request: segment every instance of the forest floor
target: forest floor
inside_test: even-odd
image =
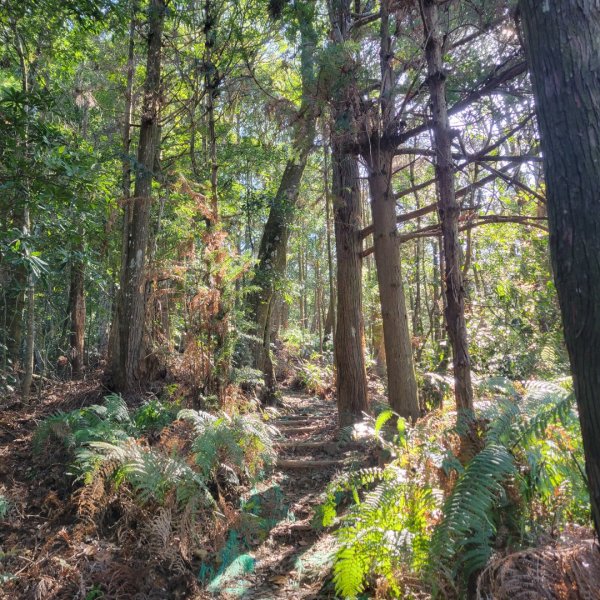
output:
[[[285,599],[334,598],[331,570],[335,541],[332,533],[314,527],[315,513],[329,482],[343,471],[374,464],[377,458],[366,445],[337,438],[336,402],[285,389],[281,407],[271,412],[271,423],[280,433],[277,439],[278,456],[276,468],[268,479],[246,491],[242,498],[243,511],[256,525],[238,530],[232,527],[216,562],[196,569],[198,586],[181,585],[167,575],[156,576],[156,583],[139,587],[139,580],[153,570],[123,550],[110,532],[84,536],[78,534],[72,479],[66,475],[64,456],[36,456],[32,449],[32,435],[40,420],[59,410],[66,411],[99,402],[107,392],[97,381],[58,383],[27,407],[16,401],[4,405],[0,414],[0,493],[10,499],[12,508],[8,516],[0,522],[0,599],[25,598],[78,598],[85,600],[120,598],[162,598]],[[112,588],[122,590],[117,595]]]

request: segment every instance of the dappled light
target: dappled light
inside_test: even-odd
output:
[[[600,5],[590,0],[2,0],[0,9],[0,600],[335,600],[600,600],[600,208],[598,188],[600,157]]]

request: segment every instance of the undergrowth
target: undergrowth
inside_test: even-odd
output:
[[[232,502],[239,494],[240,485],[258,481],[266,474],[274,459],[271,428],[263,422],[259,414],[230,415],[183,409],[154,400],[131,412],[119,396],[110,395],[103,404],[51,416],[39,424],[34,441],[38,451],[58,442],[67,450],[71,459],[71,473],[84,485],[74,493],[82,527],[97,529],[107,525],[128,535],[135,528],[138,541],[151,558],[179,571],[184,570],[198,548],[217,548],[235,514]],[[115,513],[122,515],[117,523],[106,523],[106,519]]]
[[[369,589],[388,597],[409,598],[425,593],[441,598],[463,597],[469,581],[476,576],[494,554],[533,545],[543,536],[554,535],[568,523],[589,524],[589,504],[583,467],[583,454],[578,421],[572,394],[558,383],[530,382],[522,386],[498,379],[484,382],[479,392],[487,399],[478,403],[476,414],[462,417],[457,424],[453,413],[434,411],[411,427],[390,411],[384,411],[371,424],[373,434],[390,455],[391,461],[384,467],[349,473],[331,484],[319,513],[323,525],[339,525],[336,534],[339,545],[334,562],[334,581],[338,595],[346,598],[355,598]],[[396,428],[390,428],[391,420],[396,420]]]

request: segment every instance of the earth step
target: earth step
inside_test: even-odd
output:
[[[304,420],[309,420],[312,416],[313,418],[325,416],[322,414],[316,414],[314,413],[310,415],[284,414],[277,417],[277,420],[294,422],[299,420],[303,421]]]
[[[294,524],[283,523],[283,524],[275,528],[270,532],[271,536],[275,537],[284,536],[288,536],[295,532],[314,532],[315,528],[309,523],[292,523]]]
[[[313,425],[315,424],[315,421],[311,419],[301,419],[303,420],[289,421],[276,421],[276,427],[299,427]]]
[[[333,447],[338,448],[338,444],[335,442],[331,442],[326,440],[316,441],[283,440],[275,443],[280,448],[316,448]]]
[[[344,461],[337,459],[309,460],[282,459],[278,458],[276,462],[277,466],[281,468],[298,469],[303,469],[318,468],[334,466],[341,466]]]
[[[282,434],[287,435],[294,435],[306,433],[310,433],[319,431],[323,427],[317,426],[312,426],[308,427],[298,427],[283,429],[281,431]]]

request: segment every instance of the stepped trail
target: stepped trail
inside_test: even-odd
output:
[[[66,475],[66,455],[59,445],[38,455],[32,451],[32,437],[37,424],[50,414],[100,403],[107,392],[98,381],[58,383],[31,405],[25,407],[16,399],[6,401],[0,416],[0,494],[9,492],[14,504],[13,512],[0,523],[0,598],[8,600],[32,596],[32,590],[39,590],[39,598],[74,598],[73,589],[96,589],[92,583],[94,576],[104,585],[121,589],[126,583],[132,595],[106,593],[106,598],[145,597],[135,593],[139,589],[149,589],[145,582],[150,575],[156,576],[152,598],[222,599],[226,600],[325,599],[334,597],[330,575],[335,542],[333,533],[313,528],[313,519],[329,482],[341,472],[373,464],[374,458],[365,444],[343,440],[338,431],[335,402],[284,389],[281,406],[271,412],[271,423],[277,430],[277,462],[270,477],[245,493],[240,504],[236,499],[234,517],[216,561],[204,548],[196,548],[193,573],[154,573],[155,564],[136,560],[119,540],[114,540],[110,528],[82,536],[78,532],[77,499],[71,478]],[[16,574],[10,592],[3,589],[3,571]],[[184,590],[190,576],[199,579],[200,589],[187,594]],[[128,541],[135,544],[135,532]]]
[[[335,402],[288,391],[283,396],[283,405],[271,423],[280,433],[277,439],[278,455],[276,468],[272,477],[257,488],[246,501],[245,510],[256,515],[256,529],[254,533],[230,531],[231,552],[217,576],[207,583],[207,597],[265,600],[276,599],[317,599],[334,597],[329,575],[335,546],[332,534],[316,530],[311,523],[328,484],[339,472],[366,465],[365,448],[349,441],[345,443],[338,434]],[[239,551],[240,545],[246,548],[245,554]]]

